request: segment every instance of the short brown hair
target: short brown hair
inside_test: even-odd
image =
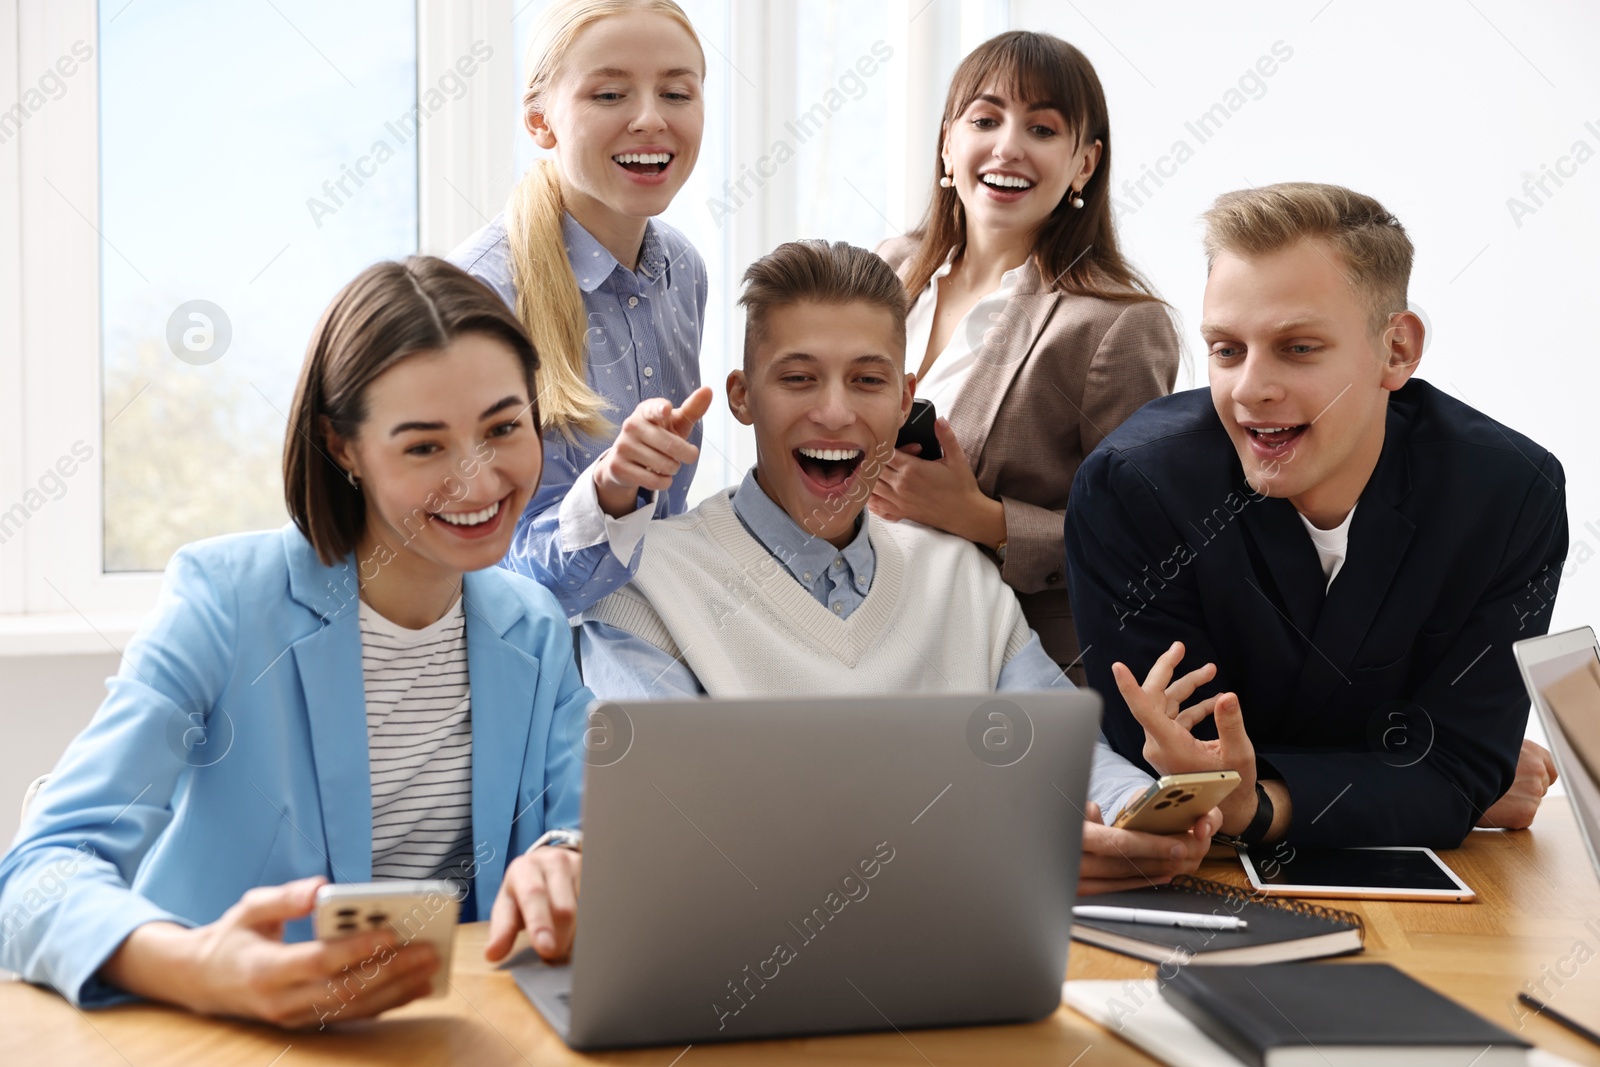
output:
[[[1345,263],[1341,269],[1358,298],[1368,303],[1372,333],[1382,331],[1391,314],[1408,310],[1407,293],[1414,248],[1399,220],[1373,198],[1336,185],[1295,182],[1229,192],[1221,195],[1203,216],[1206,226],[1204,244],[1209,266],[1222,251],[1242,256],[1271,253],[1308,238],[1319,238],[1338,251]]]
[[[413,256],[402,262],[381,262],[366,269],[341,290],[321,317],[312,336],[296,390],[284,446],[283,477],[288,512],[324,564],[332,565],[353,552],[364,530],[366,513],[363,495],[325,451],[324,427],[329,426],[341,437],[354,439],[366,417],[366,389],[380,374],[413,355],[441,350],[465,333],[482,333],[502,341],[515,352],[523,367],[532,407],[533,425],[540,426],[535,383],[538,355],[516,317],[490,288],[455,266],[434,256]]]
[[[743,275],[744,290],[737,303],[746,309],[744,364],[748,374],[752,354],[766,336],[767,317],[774,309],[808,301],[826,304],[864,303],[883,308],[895,317],[897,343],[903,358],[909,299],[906,289],[891,267],[877,254],[845,242],[828,242],[816,239],[787,242],[752,264]]]

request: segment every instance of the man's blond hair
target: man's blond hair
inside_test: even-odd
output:
[[[1292,182],[1224,193],[1203,216],[1206,226],[1204,245],[1210,267],[1221,252],[1246,257],[1272,253],[1308,238],[1319,239],[1338,252],[1343,262],[1336,264],[1359,299],[1369,304],[1369,324],[1374,335],[1385,329],[1391,315],[1408,309],[1407,291],[1414,249],[1401,223],[1375,199],[1336,185]]]

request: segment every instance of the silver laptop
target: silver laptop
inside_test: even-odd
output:
[[[1600,710],[1600,647],[1592,627],[1581,628],[1515,642],[1513,650],[1533,706],[1545,728],[1560,780],[1565,785],[1574,815],[1596,873],[1600,878],[1600,783],[1588,770],[1545,693],[1558,686],[1573,697],[1575,706]],[[1591,721],[1587,737],[1600,736],[1600,720]],[[1587,702],[1583,690],[1589,689]]]
[[[1086,691],[898,697],[595,703],[586,734],[585,839],[578,933],[571,963],[551,968],[526,951],[509,965],[520,987],[571,1047],[585,1049],[1037,1020],[1059,1006],[1079,867],[1083,810],[1100,716],[1100,697]]]

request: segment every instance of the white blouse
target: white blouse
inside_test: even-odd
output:
[[[938,414],[948,417],[950,407],[963,384],[981,358],[986,333],[999,327],[1005,307],[1017,286],[1022,270],[1021,266],[1003,273],[1000,286],[978,301],[957,326],[945,347],[937,357],[926,378],[916,383],[915,396],[933,401]],[[948,259],[932,277],[913,305],[907,319],[907,369],[914,372],[924,361],[933,327],[940,280],[950,274],[951,264]]]

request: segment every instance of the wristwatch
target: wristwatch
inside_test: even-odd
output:
[[[542,846],[562,848],[581,853],[583,836],[581,830],[575,829],[553,829],[547,831],[536,840],[528,849],[529,853]]]
[[[1215,834],[1214,839],[1237,848],[1259,844],[1263,842],[1272,825],[1275,812],[1269,795],[1259,780],[1254,784],[1258,807],[1250,823],[1237,835]]]
[[[1007,540],[1001,540],[994,548],[994,553],[999,563],[1003,565],[1006,560]]]

